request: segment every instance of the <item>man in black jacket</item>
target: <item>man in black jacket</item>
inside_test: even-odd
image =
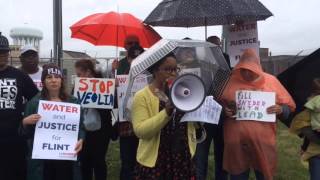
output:
[[[19,136],[18,129],[22,120],[24,108],[23,105],[23,98],[28,100],[38,93],[37,88],[29,76],[14,67],[8,66],[10,49],[9,46],[8,39],[0,34],[0,180],[24,180],[26,177],[26,143],[23,138]]]

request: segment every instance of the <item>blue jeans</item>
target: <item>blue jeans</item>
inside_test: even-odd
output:
[[[320,156],[315,156],[309,159],[309,166],[310,180],[319,180],[320,178]]]
[[[215,179],[218,180],[227,180],[227,172],[223,170],[223,165],[222,167],[223,161],[223,132],[222,121],[219,125],[207,124],[207,122],[204,126],[206,131],[207,136],[205,140],[201,143],[197,144],[196,152],[195,156],[196,168],[197,180],[206,180],[207,176],[208,166],[208,160],[209,150],[212,140],[214,143],[214,147],[215,169]]]
[[[138,143],[138,138],[135,136],[129,136],[127,137],[120,137],[120,151],[121,165],[120,180],[132,180],[134,177],[134,170],[136,163],[136,158]]]
[[[248,170],[238,175],[230,175],[230,180],[248,180],[249,178],[250,170]],[[264,177],[262,173],[256,170],[253,172],[255,172],[256,180],[264,180]]]

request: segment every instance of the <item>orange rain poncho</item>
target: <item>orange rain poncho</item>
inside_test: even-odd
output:
[[[234,175],[237,175],[246,171],[252,168],[263,173],[265,179],[272,179],[275,174],[277,157],[276,148],[276,123],[253,121],[237,121],[233,118],[227,118],[224,122],[224,150],[223,165],[225,170]],[[258,58],[254,50],[248,48],[241,57],[239,62],[235,67],[232,72],[231,78],[226,86],[222,96],[222,102],[228,104],[235,101],[235,94],[237,90],[252,90],[268,92],[276,92],[276,103],[280,105],[288,105],[291,111],[295,111],[295,103],[287,91],[275,77],[269,74],[263,72]],[[259,76],[257,80],[250,82],[246,81],[241,77],[240,72],[241,68],[250,70]]]

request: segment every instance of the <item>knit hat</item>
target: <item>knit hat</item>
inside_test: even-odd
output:
[[[8,40],[5,36],[1,35],[1,31],[0,33],[0,51],[10,51],[9,44]]]
[[[48,64],[47,64],[43,66],[42,77],[41,75],[41,80],[43,83],[47,75],[56,75],[60,77],[61,78],[63,78],[62,72],[58,66],[52,63]]]

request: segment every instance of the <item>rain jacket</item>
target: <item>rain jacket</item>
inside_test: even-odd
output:
[[[311,98],[305,105],[305,106],[309,111],[310,109],[311,121],[311,126],[313,130],[320,130],[320,112],[318,112],[320,109],[320,95],[318,95],[316,96]]]
[[[237,175],[246,171],[252,168],[263,173],[265,179],[269,180],[272,179],[275,174],[277,161],[276,144],[276,123],[253,121],[238,121],[233,118],[226,118],[224,124],[224,149],[223,166],[225,170],[234,175]],[[290,108],[291,112],[295,110],[295,103],[287,91],[275,77],[264,72],[261,67],[259,58],[257,56],[254,50],[248,48],[241,57],[239,62],[233,70],[229,81],[224,90],[221,101],[224,103],[228,104],[235,101],[235,94],[237,90],[245,90],[271,92],[276,92],[276,104],[282,105],[286,105]],[[245,81],[240,74],[240,69],[246,69],[255,73],[258,77],[255,81],[251,82]]]
[[[291,124],[290,128],[290,132],[297,135],[304,135],[303,129],[311,126],[311,114],[309,110],[305,109],[294,117]],[[302,153],[301,159],[304,161],[308,161],[311,157],[315,156],[320,155],[320,140],[317,141],[319,142],[315,142],[310,140],[306,150]]]
[[[23,127],[22,131],[23,135],[27,137],[28,141],[29,154],[28,161],[27,180],[44,180],[42,176],[43,172],[43,160],[33,159],[31,159],[34,135],[35,125],[29,125],[24,127]],[[24,115],[26,117],[32,114],[36,114],[38,109],[39,101],[41,100],[40,93],[34,97],[27,103]],[[74,175],[74,176],[73,180],[81,180],[80,162],[76,161],[75,160],[73,169]],[[81,110],[80,122],[79,135],[79,139],[83,139],[84,141],[85,133],[83,126],[83,119],[82,112]],[[78,100],[74,97],[70,96],[68,100],[65,102],[78,104]]]

